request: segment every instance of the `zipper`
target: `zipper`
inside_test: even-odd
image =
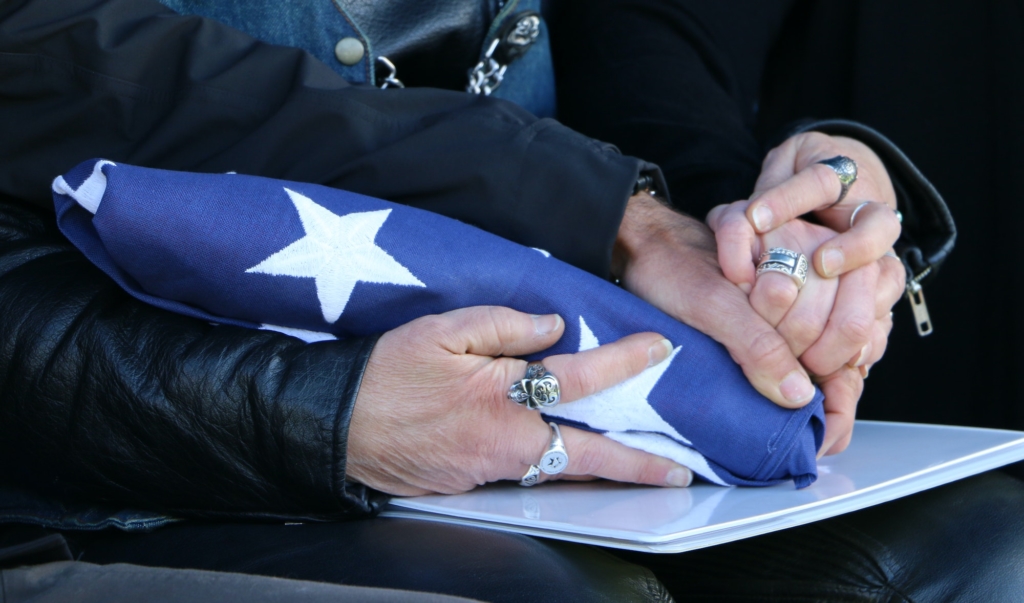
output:
[[[929,267],[920,274],[907,280],[906,288],[906,296],[911,306],[916,326],[919,336],[924,337],[929,335],[933,332],[933,328],[920,281],[929,275],[933,268]]]

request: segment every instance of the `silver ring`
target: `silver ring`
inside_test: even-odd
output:
[[[838,199],[828,207],[833,207],[844,200],[851,187],[855,182],[858,174],[858,170],[856,162],[848,157],[842,155],[816,162],[825,165],[832,169],[838,176],[841,186],[841,190]]]
[[[855,219],[858,214],[863,208],[871,203],[871,201],[865,201],[858,205],[853,211],[850,217],[849,224],[850,229],[854,228],[854,223]]]
[[[800,290],[806,282],[809,264],[807,258],[804,254],[780,247],[774,247],[761,254],[756,271],[757,278],[767,272],[779,272],[792,278]]]
[[[532,362],[528,364],[525,377],[510,386],[507,397],[517,403],[530,409],[537,409],[555,406],[560,400],[560,385],[558,379],[552,374],[539,362]]]
[[[531,465],[525,475],[520,479],[519,485],[525,487],[530,487],[535,485],[539,482],[540,472],[541,474],[540,468],[536,465]]]
[[[520,481],[519,485],[526,487],[536,485],[539,481],[541,473],[553,475],[563,472],[568,467],[569,459],[559,427],[556,423],[550,421],[549,426],[552,433],[549,445],[536,465],[531,465]]]
[[[569,459],[560,431],[559,425],[552,422],[548,424],[552,431],[551,440],[548,447],[542,456],[538,464],[541,471],[548,475],[552,475],[560,473],[564,471],[568,465]]]

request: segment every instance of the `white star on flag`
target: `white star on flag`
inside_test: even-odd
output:
[[[315,279],[318,299],[325,322],[333,324],[341,317],[357,282],[426,287],[413,274],[373,241],[390,213],[391,209],[354,213],[338,216],[301,194],[285,188],[297,211],[306,235],[245,272]]]
[[[545,415],[568,419],[606,432],[606,436],[625,445],[647,451],[674,461],[688,467],[707,479],[720,485],[726,485],[709,466],[706,459],[692,447],[692,443],[661,417],[648,401],[650,394],[664,373],[668,370],[681,348],[676,346],[667,359],[636,376],[610,388],[574,402],[561,404],[543,411]],[[600,343],[581,315],[579,352],[599,347]]]
[[[630,430],[661,433],[689,445],[689,441],[659,415],[648,402],[649,395],[681,349],[677,346],[667,359],[636,376],[612,387],[582,399],[544,410],[544,414],[564,418],[586,424],[593,428],[608,431],[621,431],[624,425],[630,426]],[[599,342],[581,315],[580,318],[580,351],[596,348]]]
[[[562,404],[544,410],[545,415],[566,419],[604,431],[606,436],[616,441],[674,461],[691,469],[708,480],[721,485],[727,485],[708,464],[708,460],[691,447],[692,443],[657,413],[647,400],[655,386],[672,364],[682,347],[676,347],[666,359],[633,378],[605,390],[576,401]],[[580,352],[593,349],[601,345],[582,316],[580,316]],[[628,432],[622,429],[629,424]]]

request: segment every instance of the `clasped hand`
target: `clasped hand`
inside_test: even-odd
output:
[[[885,255],[899,235],[893,188],[882,163],[868,147],[854,140],[811,133],[793,137],[768,154],[751,200],[716,207],[708,216],[708,225],[674,211],[644,193],[630,198],[613,253],[613,273],[635,294],[723,344],[757,390],[779,405],[796,408],[814,398],[813,378],[825,393],[826,433],[821,453],[839,453],[850,441],[856,407],[867,371],[883,355],[892,323],[890,310],[903,291],[905,274],[899,261]],[[346,477],[391,494],[458,493],[495,480],[518,480],[543,452],[551,434],[539,415],[504,398],[509,385],[524,375],[527,362],[514,358],[547,349],[560,338],[565,326],[558,316],[530,316],[506,308],[475,307],[422,318],[382,335],[368,363],[349,429]],[[664,360],[672,347],[660,334],[639,333],[589,351],[548,357],[542,362],[561,382],[563,403],[570,403],[623,381]],[[663,486],[689,486],[693,473],[671,461],[624,446],[600,435],[566,427],[561,430],[570,455],[569,466],[554,479],[608,479]],[[768,273],[755,278],[756,260],[765,249],[778,246],[805,253],[815,266],[802,290],[785,275]],[[859,178],[841,203],[835,204],[841,189],[834,171],[817,161],[839,155],[851,157],[859,164]],[[866,201],[853,223],[853,211]]]
[[[875,153],[857,140],[808,132],[791,138],[768,154],[751,200],[716,207],[708,216],[708,224],[715,233],[719,259],[725,277],[749,294],[750,306],[775,330],[824,391],[827,428],[822,453],[841,452],[850,442],[856,406],[869,370],[883,355],[892,326],[891,309],[904,290],[905,273],[899,259],[886,255],[900,234],[900,225],[895,213],[896,197],[885,167]],[[804,253],[812,260],[815,269],[801,291],[787,276],[769,272],[755,279],[755,261],[764,250],[778,246]],[[842,202],[835,204],[841,189],[834,170],[817,162],[839,155],[853,158],[858,163],[858,178]],[[818,224],[809,223],[804,217],[812,217]]]

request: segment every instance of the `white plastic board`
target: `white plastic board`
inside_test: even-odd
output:
[[[853,441],[846,452],[819,460],[819,481],[807,488],[797,491],[791,483],[765,488],[728,488],[698,483],[686,489],[655,488],[603,482],[581,483],[548,483],[529,489],[510,483],[489,485],[461,495],[438,495],[393,499],[383,516],[414,518],[488,528],[611,547],[653,552],[674,553],[706,547],[813,522],[879,504],[1024,459],[1024,432],[955,427],[858,421]]]

